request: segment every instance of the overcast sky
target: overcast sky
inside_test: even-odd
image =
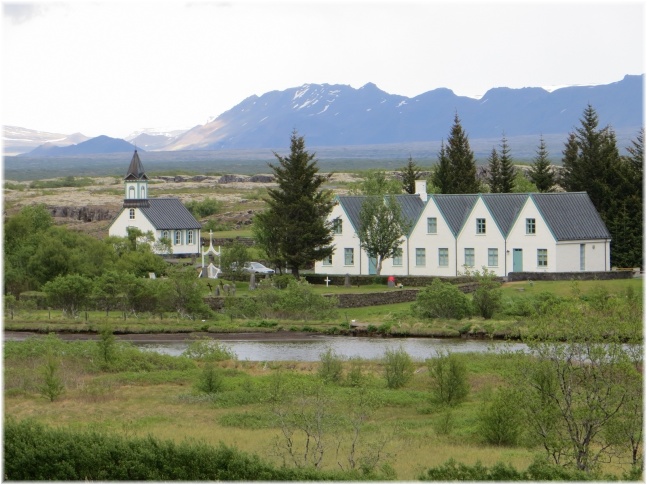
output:
[[[222,113],[250,96],[312,83],[344,84],[358,88],[371,81],[388,93],[411,97],[445,86],[459,95],[477,97],[494,87],[545,87],[605,84],[621,80],[627,74],[644,74],[645,1],[572,2],[380,1],[347,0],[338,2],[306,0],[286,2],[223,1],[122,1],[20,3],[3,1],[2,58],[2,124],[58,133],[121,137],[145,128],[188,129]]]

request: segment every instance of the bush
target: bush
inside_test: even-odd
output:
[[[401,388],[409,382],[413,376],[414,367],[412,359],[406,351],[401,347],[397,350],[389,349],[385,352],[384,361],[384,370],[388,388],[394,389]]]
[[[215,199],[207,198],[201,201],[189,201],[184,203],[185,206],[194,216],[197,219],[203,218],[221,212],[223,208],[223,203]]]
[[[507,388],[500,388],[494,394],[485,407],[482,408],[479,415],[479,432],[486,442],[493,445],[502,446],[514,446],[518,444],[522,429],[522,414],[518,412],[523,406],[518,397],[513,391]]]
[[[350,365],[346,378],[346,382],[348,386],[353,387],[361,387],[366,379],[363,370],[363,360],[360,358],[352,358],[349,363]]]
[[[485,319],[491,319],[495,312],[499,310],[501,306],[502,293],[501,288],[501,284],[496,275],[484,268],[482,273],[474,272],[474,275],[477,279],[478,285],[473,294],[472,302],[476,311]]]
[[[231,360],[236,359],[236,354],[227,346],[217,341],[207,338],[196,340],[190,343],[182,355],[188,358],[197,360],[214,362],[217,361]]]
[[[205,366],[202,371],[199,379],[195,386],[198,391],[207,394],[215,394],[221,392],[224,386],[224,380],[222,374],[219,369],[215,368],[212,362],[208,362]]]
[[[320,354],[320,366],[318,372],[319,377],[326,383],[340,383],[342,376],[342,359],[329,347],[326,351]]]
[[[438,403],[449,406],[455,406],[464,401],[469,393],[470,388],[467,373],[467,368],[463,360],[456,355],[448,352],[440,354],[437,358],[428,361],[428,366],[432,382],[432,391]]]
[[[471,312],[469,299],[459,288],[452,284],[443,282],[439,279],[435,278],[432,283],[420,291],[416,298],[416,302],[412,305],[412,309],[415,314],[423,318],[442,318],[461,319],[469,316]]]

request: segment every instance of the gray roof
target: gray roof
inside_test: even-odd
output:
[[[149,206],[140,208],[142,212],[150,221],[156,229],[161,230],[188,229],[200,229],[201,225],[183,204],[179,199],[171,198],[156,198],[152,199],[148,199]]]
[[[404,195],[395,195],[395,199],[400,205],[405,220],[411,224],[411,230],[417,220],[424,207],[424,203],[418,195],[402,194]],[[358,231],[360,226],[360,214],[362,205],[367,196],[338,196],[337,198],[348,216],[355,230]]]
[[[149,180],[145,173],[143,166],[136,150],[135,150],[132,158],[126,175],[124,180]]]
[[[534,193],[529,195],[535,202],[556,240],[563,240],[610,239],[611,235],[594,206],[586,192],[567,192],[565,193]]]
[[[512,194],[483,194],[482,199],[492,215],[495,222],[501,231],[504,237],[508,235],[518,215],[528,198],[528,194],[516,193]]]
[[[454,235],[456,236],[463,226],[471,210],[478,199],[478,194],[432,194],[431,196],[435,201]]]

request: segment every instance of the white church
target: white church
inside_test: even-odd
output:
[[[151,231],[156,242],[165,237],[171,242],[172,254],[176,256],[184,256],[201,255],[201,225],[178,198],[148,198],[148,178],[145,172],[137,151],[135,150],[124,180],[125,191],[123,206],[121,210],[112,222],[108,232],[110,236],[126,237],[128,227],[134,227],[145,233]]]

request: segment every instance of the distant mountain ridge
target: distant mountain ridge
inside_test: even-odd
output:
[[[40,146],[30,152],[22,155],[32,157],[54,157],[97,154],[120,153],[133,152],[137,148],[132,144],[122,139],[113,138],[102,135],[77,144],[63,147],[48,143]]]
[[[594,107],[602,124],[609,124],[616,130],[638,130],[643,124],[643,75],[627,75],[620,81],[606,85],[565,87],[550,92],[542,88],[493,88],[479,99],[457,96],[450,89],[442,88],[433,90],[412,98],[388,94],[371,82],[358,89],[345,85],[311,84],[249,97],[207,124],[197,126],[180,136],[163,150],[207,150],[272,148],[285,146],[293,129],[304,135],[309,146],[338,146],[430,141],[437,141],[447,137],[456,112],[470,138],[512,137],[526,135],[553,134],[568,134],[577,124],[588,103]]]
[[[449,88],[438,88],[412,98],[386,93],[371,82],[358,89],[345,85],[313,84],[250,96],[229,110],[203,125],[198,125],[186,132],[143,130],[134,133],[125,140],[102,136],[90,139],[79,133],[71,136],[39,132],[18,127],[4,126],[5,156],[19,153],[31,157],[65,156],[127,152],[138,148],[149,151],[225,151],[230,150],[283,149],[288,145],[290,133],[295,129],[304,136],[309,147],[352,147],[395,144],[438,143],[448,136],[455,114],[459,115],[461,123],[471,140],[500,140],[504,133],[508,139],[523,140],[524,151],[534,153],[540,135],[566,140],[568,132],[573,131],[588,103],[594,107],[603,126],[608,124],[625,139],[633,137],[643,125],[643,91],[644,75],[627,75],[620,81],[606,85],[565,87],[550,91],[536,87],[516,89],[492,88],[479,99],[455,95]]]

